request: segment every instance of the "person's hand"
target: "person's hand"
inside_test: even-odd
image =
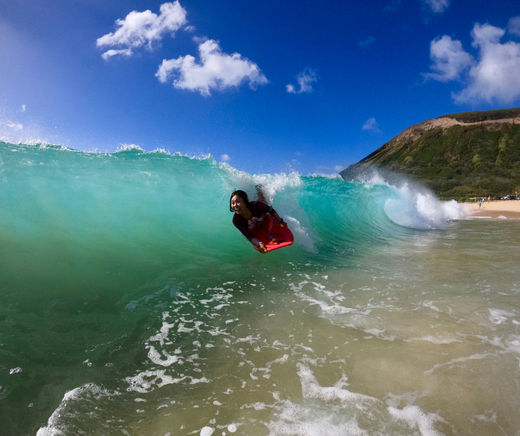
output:
[[[262,253],[267,253],[267,247],[261,242],[259,246],[258,247],[258,251]]]
[[[280,226],[285,227],[287,227],[287,223],[282,220],[284,219],[281,219],[280,224]]]

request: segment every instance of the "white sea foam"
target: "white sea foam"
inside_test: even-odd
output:
[[[476,354],[466,357],[455,358],[443,363],[436,364],[428,370],[424,371],[424,375],[429,375],[441,368],[447,367],[449,369],[461,363],[464,363],[468,361],[475,360],[480,360],[488,358],[494,355],[490,353],[486,353],[484,354]]]
[[[275,418],[266,424],[272,436],[329,436],[389,434],[434,436],[442,434],[436,430],[436,426],[439,422],[446,423],[438,414],[426,412],[413,403],[416,399],[429,394],[404,396],[398,401],[389,400],[388,405],[376,398],[347,390],[348,383],[345,375],[332,386],[325,387],[320,385],[307,365],[300,363],[298,367],[298,373],[302,387],[303,401],[295,403],[290,400],[280,400],[275,408]],[[408,403],[402,408],[397,407],[402,399]]]
[[[435,306],[433,301],[428,301],[426,302],[422,302],[423,306],[427,307],[437,312],[442,312],[439,308]]]
[[[62,416],[66,416],[66,411],[69,403],[79,400],[83,397],[90,397],[95,400],[105,396],[117,396],[122,394],[116,391],[109,391],[101,388],[94,384],[89,383],[74,389],[65,393],[63,398],[59,405],[48,420],[47,426],[40,428],[36,434],[36,436],[64,436],[71,434],[66,424],[61,420]]]
[[[211,427],[207,426],[206,426],[202,428],[200,432],[200,436],[210,436],[214,433],[215,429]]]
[[[435,336],[429,335],[427,336],[407,339],[405,342],[418,341],[425,341],[430,342],[437,345],[448,344],[458,342],[464,342],[460,339],[458,339],[453,337],[449,335],[444,337],[442,336]]]
[[[168,367],[175,363],[179,361],[179,357],[170,355],[166,351],[162,351],[162,353],[166,359],[163,359],[162,355],[152,346],[149,346],[148,358],[154,363],[158,364],[165,367]]]
[[[504,337],[499,337],[495,336],[491,338],[484,336],[477,336],[482,342],[493,346],[494,347],[500,348],[505,352],[511,353],[520,354],[520,335],[515,334],[511,334]]]
[[[165,370],[156,370],[154,371],[150,370],[148,371],[144,371],[132,377],[127,377],[125,379],[129,385],[127,389],[129,391],[135,391],[141,393],[147,393],[153,390],[157,387],[159,388],[168,385],[180,383],[188,378],[187,376],[176,378],[165,374]]]
[[[240,409],[253,409],[258,411],[259,410],[264,410],[268,407],[265,403],[261,402],[254,402],[256,403],[245,404],[240,407]]]
[[[329,411],[294,404],[287,401],[282,409],[278,414],[278,419],[272,421],[267,424],[271,436],[343,436],[347,435],[352,436],[369,436],[370,433],[360,428],[356,418],[348,418],[344,416],[337,416]]]
[[[163,322],[162,326],[159,333],[149,338],[150,341],[159,341],[161,346],[163,346],[168,337],[170,331],[175,325],[173,322],[172,324],[165,322]]]
[[[349,307],[344,305],[344,299],[342,295],[326,291],[325,286],[319,283],[307,280],[304,280],[298,283],[290,283],[289,286],[298,297],[303,301],[310,303],[310,307],[312,306],[319,307],[320,313],[317,315],[326,318],[331,322],[338,325],[347,326],[364,330],[371,334],[377,333],[379,337],[383,338],[382,334],[385,330],[378,330],[367,320],[367,316],[371,313],[372,308],[368,307]],[[384,337],[384,339],[393,340],[393,337]],[[316,295],[322,295],[326,298],[320,298]],[[308,291],[306,287],[312,287]]]
[[[504,323],[508,321],[509,319],[510,318],[515,316],[515,313],[509,311],[491,308],[489,308],[489,318],[494,324],[499,325]]]
[[[437,422],[445,422],[439,415],[432,413],[426,413],[417,406],[407,405],[402,409],[398,409],[394,407],[389,407],[388,410],[391,415],[396,418],[407,422],[411,428],[419,430],[420,434],[424,436],[439,436],[445,434],[435,430],[435,426]]]
[[[518,354],[520,354],[520,335],[511,335],[505,340],[506,346],[508,351]]]

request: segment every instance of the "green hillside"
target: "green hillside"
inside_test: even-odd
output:
[[[469,197],[500,196],[520,191],[520,108],[505,110],[452,114],[412,126],[368,156],[340,173],[344,179],[355,179],[368,170],[375,168],[381,168],[408,175],[430,188],[442,199],[465,199]]]

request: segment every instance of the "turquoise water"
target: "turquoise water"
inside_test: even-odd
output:
[[[520,338],[519,221],[466,221],[455,203],[440,203],[424,189],[405,181],[389,183],[377,176],[350,184],[335,176],[249,175],[209,158],[199,159],[159,152],[149,153],[133,148],[110,154],[86,153],[55,146],[29,146],[0,143],[0,421],[4,435],[225,435],[352,435],[515,434],[518,430]],[[253,194],[255,184],[263,184],[265,194],[295,234],[295,245],[266,255],[258,254],[232,225],[228,196],[237,187]]]

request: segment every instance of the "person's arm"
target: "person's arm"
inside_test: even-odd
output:
[[[273,208],[270,213],[284,228],[285,226],[286,228],[287,224],[278,214]]]
[[[249,231],[247,222],[243,217],[242,219],[239,215],[235,214],[233,218],[233,223],[238,230],[254,245],[260,249],[263,244]]]
[[[272,207],[262,203],[258,203],[259,209],[263,211],[261,212],[266,212],[271,214],[280,224],[281,225],[285,227],[287,224]]]
[[[272,206],[266,206],[267,208],[267,212],[271,214],[280,224],[282,226],[286,227],[287,225],[287,224],[280,216],[276,210],[274,210]]]

